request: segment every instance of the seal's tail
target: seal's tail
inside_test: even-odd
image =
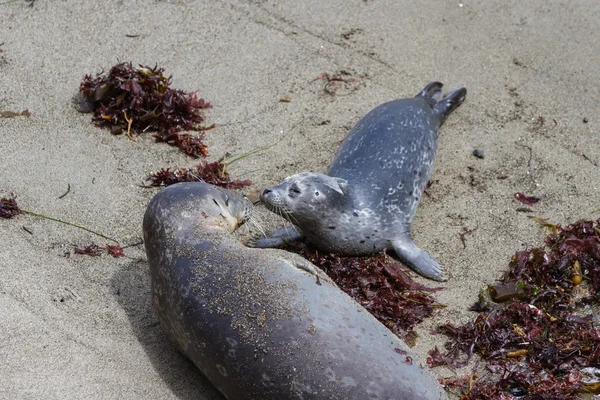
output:
[[[443,84],[437,81],[428,84],[416,97],[420,97],[425,99],[433,108],[437,102],[441,99],[443,93],[442,90]]]
[[[444,123],[447,118],[465,99],[467,92],[466,88],[459,88],[461,89],[456,89],[450,92],[438,102],[434,107],[434,112],[438,117],[440,121],[440,126]]]
[[[443,92],[442,90],[443,84],[437,81],[428,84],[416,97],[418,98],[422,98],[427,101],[434,110],[434,112],[440,120],[440,125],[442,125],[455,108],[456,108],[464,101],[467,92],[465,87],[451,91],[446,96],[442,98]]]

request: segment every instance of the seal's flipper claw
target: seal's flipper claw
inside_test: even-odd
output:
[[[438,117],[440,121],[440,126],[444,123],[448,116],[459,106],[460,106],[465,99],[467,92],[466,88],[460,88],[450,92],[441,100],[434,106],[434,112]]]
[[[398,257],[418,273],[428,278],[438,281],[446,281],[447,279],[443,272],[441,265],[427,252],[418,248],[409,235],[404,235],[392,242],[393,247]]]
[[[416,97],[421,97],[427,99],[431,99],[435,100],[432,105],[441,98],[443,93],[442,91],[443,83],[435,81],[437,82],[432,82],[427,85]]]
[[[294,260],[290,262],[297,268],[307,272],[321,280],[325,281],[335,286],[337,286],[333,280],[324,272],[316,266],[305,259],[299,258]]]
[[[289,243],[301,240],[305,237],[304,236],[299,228],[289,225],[291,226],[278,229],[271,232],[268,237],[261,237],[256,235],[248,239],[245,246],[255,248],[284,248]]]
[[[285,242],[280,238],[272,238],[256,237],[252,237],[244,244],[248,247],[253,248],[282,248],[285,246]]]

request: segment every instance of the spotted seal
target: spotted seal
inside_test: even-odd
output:
[[[303,399],[398,400],[447,398],[429,372],[413,362],[408,349],[401,341],[357,303],[344,293],[318,268],[301,257],[282,250],[248,248],[230,234],[249,217],[251,204],[242,195],[203,183],[180,183],[161,190],[149,203],[143,222],[144,238],[150,271],[152,302],[161,324],[181,350],[228,399],[259,400]]]
[[[378,106],[361,119],[348,134],[334,158],[327,174],[304,172],[286,178],[281,184],[265,189],[261,194],[261,200],[269,209],[281,215],[293,224],[295,228],[276,231],[271,237],[255,240],[251,245],[257,247],[281,247],[287,240],[295,240],[305,236],[308,241],[321,251],[351,256],[369,255],[386,249],[393,249],[400,258],[422,275],[437,280],[446,280],[440,264],[425,251],[417,247],[411,238],[410,226],[423,192],[431,174],[437,149],[437,140],[439,128],[454,109],[465,100],[466,88],[452,91],[442,98],[442,83],[434,82],[427,85],[415,98],[395,100]]]

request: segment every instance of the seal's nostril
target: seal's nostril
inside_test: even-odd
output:
[[[272,192],[272,190],[267,188],[268,189],[264,189],[262,193],[263,196],[268,194]]]

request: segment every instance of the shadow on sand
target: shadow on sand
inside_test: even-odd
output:
[[[147,263],[143,261],[134,261],[118,270],[112,278],[112,285],[116,294],[117,300],[128,316],[133,330],[139,341],[143,346],[155,369],[177,397],[186,400],[223,400],[224,398],[185,356],[180,353],[162,329],[155,314],[150,301],[150,282]]]

